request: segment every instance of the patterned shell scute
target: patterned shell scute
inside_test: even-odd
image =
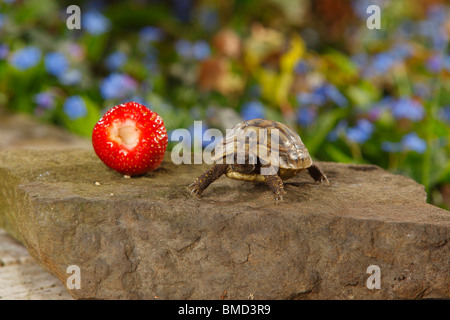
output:
[[[256,119],[241,122],[228,131],[223,142],[219,142],[215,149],[215,153],[211,160],[216,162],[229,163],[229,159],[233,159],[233,155],[245,155],[251,158],[258,157],[262,164],[270,163],[281,168],[297,170],[307,168],[311,166],[312,162],[311,158],[299,135],[287,126],[279,122],[269,120]]]

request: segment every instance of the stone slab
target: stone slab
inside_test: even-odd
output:
[[[70,290],[72,297],[79,299],[217,299],[224,298],[232,299],[405,299],[450,297],[449,261],[450,213],[426,203],[426,194],[423,187],[409,178],[391,174],[376,166],[319,163],[333,186],[318,185],[306,174],[302,173],[287,183],[285,201],[276,206],[267,185],[232,180],[223,177],[210,186],[200,199],[192,198],[186,188],[207,166],[201,165],[174,165],[167,157],[158,170],[141,177],[127,179],[106,167],[90,149],[68,149],[63,150],[16,150],[0,152],[0,225],[22,242],[40,265],[65,283],[68,277],[67,268],[71,265],[79,266],[81,274],[81,289]],[[372,265],[379,266],[381,273],[381,289],[367,289],[367,268]]]
[[[41,268],[30,255],[24,246],[13,238],[0,228],[0,300],[49,300],[72,299],[65,287],[57,278]],[[47,149],[61,149],[77,147],[82,148],[90,148],[89,140],[78,137],[60,128],[39,122],[27,114],[13,114],[0,108],[0,150],[25,149],[38,149],[43,147]]]

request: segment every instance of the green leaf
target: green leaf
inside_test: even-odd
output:
[[[362,82],[359,84],[348,87],[347,91],[347,95],[356,107],[365,111],[369,111],[370,105],[378,99],[380,95],[378,89],[371,84],[366,82]]]
[[[338,121],[340,119],[344,117],[347,111],[344,109],[338,109],[331,111],[320,116],[319,116],[316,127],[308,136],[308,149],[311,155],[315,155],[325,140],[328,134],[334,127]]]
[[[87,50],[86,49],[88,59],[92,63],[98,63],[105,53],[107,42],[108,44],[108,39],[110,35],[109,33],[105,33],[100,35],[91,35],[87,33],[82,38]]]
[[[341,150],[331,144],[328,144],[324,146],[324,150],[326,154],[330,157],[331,160],[338,162],[347,163],[351,163],[355,162],[353,158],[350,156],[346,154]]]
[[[349,57],[339,52],[334,50],[330,50],[330,52],[324,55],[330,62],[332,62],[335,67],[339,68],[339,72],[340,71],[347,73],[347,75],[352,76],[356,76],[358,72],[358,68],[357,67]]]

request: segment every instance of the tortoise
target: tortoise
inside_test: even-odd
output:
[[[276,203],[282,199],[285,192],[283,180],[289,179],[306,169],[313,179],[322,183],[330,184],[326,176],[312,160],[299,135],[285,124],[271,120],[259,119],[254,119],[238,123],[231,129],[221,143],[219,142],[211,159],[214,163],[211,168],[202,174],[189,186],[191,193],[200,196],[209,185],[223,175],[233,179],[248,181],[259,181],[266,182],[274,194],[274,199]],[[259,137],[256,141],[255,136]],[[253,141],[251,138],[253,133]]]

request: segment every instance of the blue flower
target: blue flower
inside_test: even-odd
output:
[[[360,68],[364,67],[367,63],[368,59],[368,55],[367,54],[363,52],[363,53],[354,54],[352,57],[351,55],[351,59],[354,64]]]
[[[447,19],[447,7],[443,5],[436,4],[429,7],[427,13],[427,19],[428,21],[432,21],[437,24],[441,25],[445,23]]]
[[[263,104],[259,101],[254,100],[247,103],[243,105],[241,112],[241,114],[244,120],[249,120],[253,119],[264,118],[265,116],[265,112]]]
[[[437,53],[436,53],[427,59],[426,64],[427,69],[431,72],[436,73],[440,72],[444,66],[445,61],[444,58],[441,54]]]
[[[210,46],[207,42],[203,40],[199,40],[194,43],[184,39],[180,39],[175,44],[175,49],[180,57],[187,59],[191,59],[202,60],[210,56],[211,52]]]
[[[67,71],[66,72],[59,76],[59,81],[64,85],[70,86],[78,84],[81,80],[82,79],[82,75],[80,71],[76,69],[72,69]]]
[[[450,105],[442,107],[439,113],[440,118],[447,122],[450,122]]]
[[[333,85],[332,84],[328,84],[324,86],[323,85],[325,95],[332,101],[342,108],[347,106],[348,105],[348,101],[346,97]]]
[[[413,132],[408,134],[403,137],[401,143],[403,147],[404,150],[409,151],[414,151],[418,153],[423,153],[426,151],[427,145],[425,141],[419,137],[418,136],[415,132]]]
[[[383,5],[385,1],[383,0],[355,0],[351,1],[351,4],[353,11],[360,19],[365,20],[367,19],[369,15],[367,12],[367,8],[371,5],[376,5],[381,6]]]
[[[5,15],[0,13],[0,28],[2,28],[2,26],[3,26],[6,19],[5,20]]]
[[[396,152],[400,152],[402,149],[401,143],[390,142],[388,141],[383,141],[381,145],[381,149],[386,152],[394,153]]]
[[[365,119],[359,119],[355,127],[348,128],[346,132],[346,135],[349,140],[357,143],[361,144],[367,141],[372,135],[374,129],[374,125],[369,121]]]
[[[42,92],[40,93],[35,95],[34,98],[34,102],[39,106],[45,109],[49,109],[54,107],[55,103],[54,99],[54,95],[50,92]]]
[[[317,88],[311,93],[300,92],[297,96],[297,101],[302,105],[312,105],[321,106],[325,104],[329,100],[335,103],[340,107],[346,107],[348,104],[348,100],[334,85],[329,83],[325,83]]]
[[[128,75],[119,73],[112,73],[101,82],[100,86],[100,90],[102,95],[104,99],[124,98],[125,96],[134,94],[137,88],[137,84],[135,80]]]
[[[294,72],[299,75],[303,75],[307,73],[310,69],[309,65],[303,60],[300,60],[296,65],[294,69]]]
[[[312,124],[316,120],[317,116],[317,111],[315,107],[310,107],[306,108],[299,108],[297,111],[297,120],[300,125],[304,127],[306,127]]]
[[[446,33],[442,31],[437,31],[433,36],[432,40],[433,48],[440,51],[444,51],[447,47],[447,46],[449,39],[447,33]]]
[[[389,152],[412,151],[423,154],[426,151],[427,147],[426,141],[422,139],[414,132],[404,135],[400,142],[396,143],[394,142],[384,141],[381,145],[382,150]]]
[[[113,71],[118,69],[125,64],[127,57],[123,52],[117,51],[108,56],[105,61],[106,65],[109,70]]]
[[[316,91],[312,93],[302,92],[298,94],[297,95],[297,101],[298,101],[300,105],[310,105],[321,106],[326,103],[327,99],[327,97],[321,92]]]
[[[183,39],[176,41],[175,45],[175,49],[178,55],[184,58],[190,58],[192,57],[191,42],[187,40]]]
[[[369,113],[369,120],[372,121],[376,121],[383,112],[390,109],[393,104],[395,103],[394,98],[390,97],[391,96],[387,96],[382,99],[376,103],[371,106]]]
[[[201,61],[210,56],[211,52],[209,44],[206,41],[202,40],[198,40],[200,41],[196,41],[192,46],[192,51],[193,57],[197,60]]]
[[[157,42],[162,40],[164,35],[161,29],[157,27],[147,26],[140,30],[139,35],[140,41],[145,42],[143,43],[153,42]]]
[[[76,119],[81,118],[87,115],[87,108],[84,100],[79,96],[77,94],[66,99],[63,105],[63,109],[65,113],[71,120],[75,120]]]
[[[0,60],[1,60],[5,59],[8,55],[9,51],[9,47],[5,44],[1,44],[0,47]]]
[[[440,5],[435,5],[429,9],[426,20],[419,22],[418,34],[429,39],[433,47],[433,48],[439,51],[445,50],[447,46],[448,42],[448,36],[443,25],[445,23],[447,14],[446,11],[447,11],[445,7]]]
[[[104,33],[109,31],[111,28],[111,21],[99,12],[95,10],[93,10],[86,13],[82,16],[82,28],[87,30],[87,32],[93,35],[100,35]]]
[[[63,54],[59,52],[53,52],[46,54],[46,55],[44,59],[46,71],[50,74],[58,77],[60,76],[67,71],[68,67],[68,62],[64,54]]]
[[[327,140],[332,142],[336,141],[339,137],[339,135],[344,134],[347,128],[348,124],[346,120],[341,120],[332,131],[329,132],[327,136]]]
[[[443,67],[444,68],[448,71],[450,71],[450,55],[446,55],[444,58]]]
[[[432,90],[430,85],[429,83],[425,83],[417,82],[413,84],[413,91],[415,94],[417,96],[423,99],[429,99],[431,95]]]
[[[370,77],[383,74],[390,70],[394,65],[394,64],[402,61],[407,58],[411,56],[413,49],[409,44],[402,43],[398,43],[390,50],[385,52],[381,52],[377,54],[372,57],[370,65],[365,69],[363,71],[365,77]]]
[[[393,48],[389,51],[389,53],[394,61],[402,61],[407,58],[408,58],[412,55],[413,51],[413,47],[410,45],[406,43],[396,43]]]
[[[418,22],[418,34],[421,36],[429,38],[433,38],[433,37],[436,32],[440,28],[439,24],[435,21],[431,20],[425,20]]]
[[[20,70],[25,70],[30,68],[33,67],[38,64],[41,58],[41,50],[38,48],[33,46],[29,46],[15,52],[12,56],[10,60],[11,64],[15,67]]]
[[[381,74],[385,73],[393,66],[396,61],[394,57],[388,52],[384,52],[378,54],[373,57],[372,62],[372,71],[376,74]]]
[[[392,112],[395,118],[400,119],[404,118],[405,119],[409,119],[413,121],[419,121],[423,119],[425,114],[424,107],[417,101],[411,98],[403,97],[396,101],[392,107]]]

